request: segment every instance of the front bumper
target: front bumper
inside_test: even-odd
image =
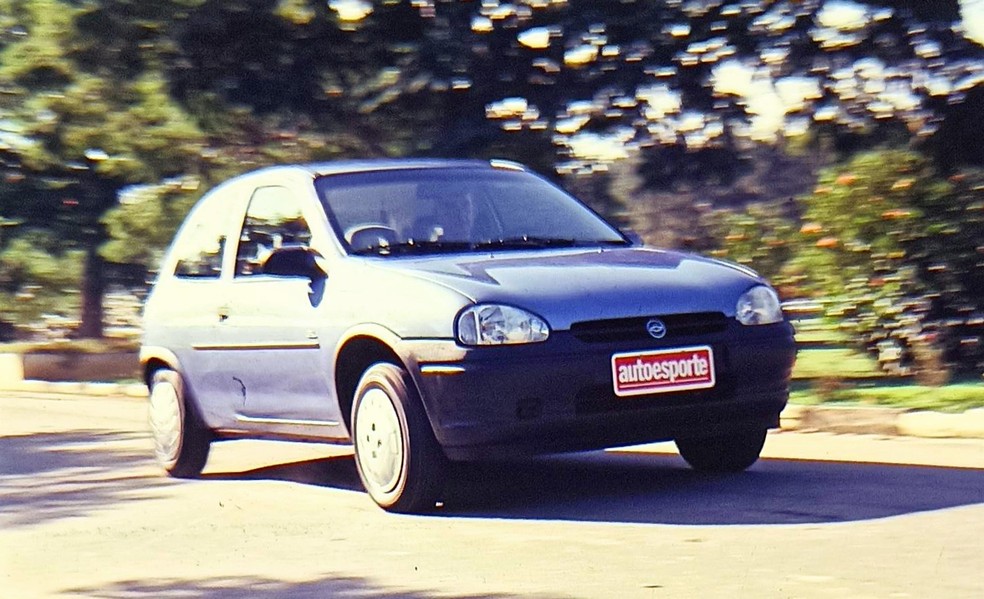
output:
[[[586,343],[561,330],[543,344],[463,349],[450,341],[407,341],[403,351],[438,440],[450,458],[459,459],[592,449],[687,437],[708,436],[738,430],[778,427],[779,415],[787,402],[790,376],[796,353],[792,327],[787,323],[746,328],[734,321],[722,332],[671,340],[612,343]],[[661,349],[708,344],[713,350],[717,379],[714,388],[618,398],[613,391],[611,356],[616,353]]]

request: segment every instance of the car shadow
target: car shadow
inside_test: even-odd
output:
[[[349,454],[344,456],[312,459],[269,466],[237,472],[207,471],[199,477],[203,480],[273,480],[291,482],[350,491],[364,492],[364,488],[359,478],[353,457]]]
[[[243,597],[279,599],[437,599],[448,595],[439,591],[411,590],[404,588],[390,588],[365,578],[331,575],[326,574],[319,579],[301,582],[272,579],[258,576],[220,577],[201,579],[166,578],[143,580],[127,580],[101,586],[66,589],[63,594],[103,599],[132,599],[146,597],[156,599],[206,599],[239,599]],[[510,599],[521,595],[494,593],[483,593],[474,595],[455,595],[460,599]],[[554,599],[554,595],[524,593],[522,597],[529,599]]]
[[[84,516],[96,511],[110,509],[118,503],[159,497],[159,489],[173,482],[163,478],[152,468],[147,468],[149,445],[146,433],[120,432],[92,429],[25,434],[0,437],[0,526],[10,528],[42,523],[57,519]],[[137,472],[122,476],[122,472]]]
[[[718,475],[696,473],[677,455],[624,451],[601,451],[504,462],[455,464],[443,503],[433,512],[433,516],[694,525],[722,525],[832,523],[875,519],[984,503],[984,469],[786,459],[763,459],[745,473]],[[204,478],[281,480],[351,491],[363,491],[350,455],[285,464],[236,473],[214,473]]]
[[[481,472],[465,472],[448,503],[448,515],[609,522],[708,525],[824,523],[875,519],[911,513],[936,510],[984,502],[984,471],[920,466],[781,459],[763,459],[746,472],[734,474],[706,474],[693,471],[677,455],[625,452],[597,452],[547,458],[519,467],[515,464],[484,465]]]

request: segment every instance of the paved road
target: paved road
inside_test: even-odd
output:
[[[174,481],[160,477],[151,459],[140,401],[90,398],[27,399],[0,395],[0,596],[14,598],[47,596],[133,598],[343,597],[539,597],[984,597],[984,442],[780,432],[769,437],[765,458],[744,475],[703,476],[690,472],[667,444],[544,459],[531,463],[481,466],[458,473],[459,489],[435,516],[392,516],[376,508],[361,490],[347,449],[265,442],[232,442],[216,445],[202,481]]]

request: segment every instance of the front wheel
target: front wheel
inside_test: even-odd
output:
[[[767,430],[761,430],[737,432],[711,437],[676,439],[675,442],[681,455],[694,470],[712,472],[739,472],[745,470],[758,460],[766,438]]]
[[[149,406],[149,418],[156,458],[169,475],[180,478],[188,478],[198,476],[203,469],[208,457],[212,433],[203,424],[194,405],[187,396],[182,378],[175,370],[162,369],[155,372],[150,385]]]
[[[363,375],[356,389],[351,418],[356,464],[362,482],[370,496],[380,507],[393,512],[419,512],[433,509],[441,491],[447,466],[447,460],[436,440],[416,390],[406,371],[401,367],[387,363],[378,363],[369,367]]]

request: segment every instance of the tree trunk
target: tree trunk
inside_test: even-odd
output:
[[[92,240],[86,250],[86,257],[82,283],[81,294],[82,305],[81,310],[81,322],[78,332],[78,337],[99,339],[104,336],[103,321],[103,299],[105,288],[104,262],[98,251],[98,242]]]

